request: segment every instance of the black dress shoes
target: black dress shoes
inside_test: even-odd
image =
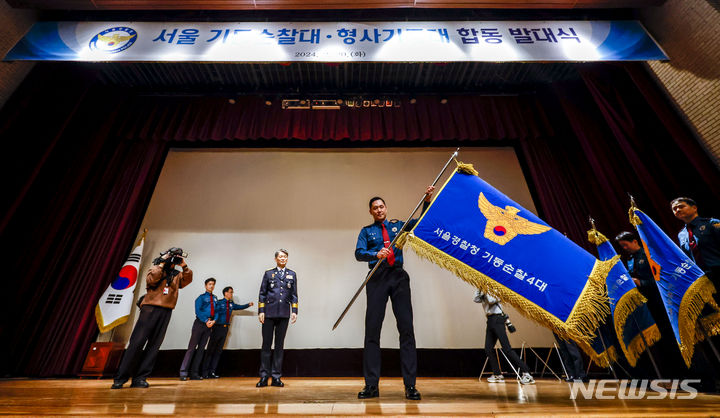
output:
[[[377,386],[374,386],[366,385],[361,392],[358,393],[358,398],[361,399],[367,399],[372,398],[379,397],[379,390]]]
[[[259,381],[256,385],[256,387],[264,387],[268,386],[268,377],[261,377]]]
[[[181,381],[185,381],[189,380],[188,376],[180,376],[179,379]]]
[[[125,382],[123,382],[115,381],[111,387],[111,389],[121,389],[123,386]]]
[[[139,380],[133,381],[130,387],[133,388],[149,388],[150,386],[147,382],[147,381],[143,379],[144,380]]]
[[[280,378],[273,378],[271,385],[277,387],[284,387],[284,383],[282,382]]]
[[[410,386],[406,386],[405,389],[405,398],[411,400],[419,400],[421,399],[421,395],[414,385]]]
[[[203,378],[199,375],[191,375],[190,378],[190,380],[203,380]]]
[[[210,373],[209,375],[204,378],[208,378],[215,379],[220,378],[220,376],[214,373]]]

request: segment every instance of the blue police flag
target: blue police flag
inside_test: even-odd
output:
[[[463,280],[513,306],[526,316],[548,327],[564,338],[588,342],[609,312],[605,281],[607,275],[618,260],[600,261],[556,230],[481,179],[471,165],[460,163],[413,229],[400,240],[420,255],[451,271]]]
[[[660,339],[660,332],[646,304],[647,300],[639,291],[632,280],[630,274],[622,263],[617,263],[610,272],[606,280],[615,334],[617,338],[617,343],[631,366],[635,367],[641,354]],[[588,233],[588,240],[597,246],[598,258],[602,260],[608,260],[616,257],[617,253],[607,238],[593,227]]]
[[[633,205],[629,211],[630,221],[636,228],[640,237],[668,315],[675,337],[687,367],[691,364],[695,344],[704,338],[702,331],[698,327],[698,318],[707,303],[717,312],[718,306],[712,296],[717,290],[701,269],[691,261],[684,252],[645,214]],[[720,317],[713,315],[706,318],[703,324],[716,329],[720,325]]]

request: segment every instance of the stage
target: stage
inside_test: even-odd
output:
[[[574,401],[570,399],[570,384],[543,378],[534,385],[521,386],[511,379],[502,384],[490,384],[467,378],[421,378],[417,385],[423,396],[422,402],[406,401],[403,396],[402,380],[398,378],[381,379],[380,398],[359,401],[355,395],[362,388],[362,378],[286,378],[284,388],[268,387],[260,389],[255,387],[256,378],[225,378],[203,381],[180,381],[175,378],[148,379],[150,389],[134,389],[110,390],[111,380],[71,379],[23,380],[25,379],[0,380],[0,412],[9,415],[65,415],[108,416],[131,415],[176,415],[205,416],[262,414],[281,415],[413,415],[492,416],[567,415],[600,416],[710,416],[720,411],[720,395],[698,394],[695,399],[585,400],[580,397]]]

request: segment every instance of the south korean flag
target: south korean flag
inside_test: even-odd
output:
[[[130,314],[133,302],[134,291],[138,277],[144,243],[144,233],[140,244],[134,249],[116,277],[101,297],[95,309],[95,314],[100,332],[106,332],[117,326],[126,322]]]

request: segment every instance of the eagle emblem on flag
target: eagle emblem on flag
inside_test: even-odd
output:
[[[540,234],[549,231],[551,227],[532,222],[516,214],[521,210],[509,205],[504,208],[492,205],[481,191],[478,200],[478,205],[481,212],[487,219],[484,235],[485,238],[500,245],[505,245],[518,235],[531,235]]]

